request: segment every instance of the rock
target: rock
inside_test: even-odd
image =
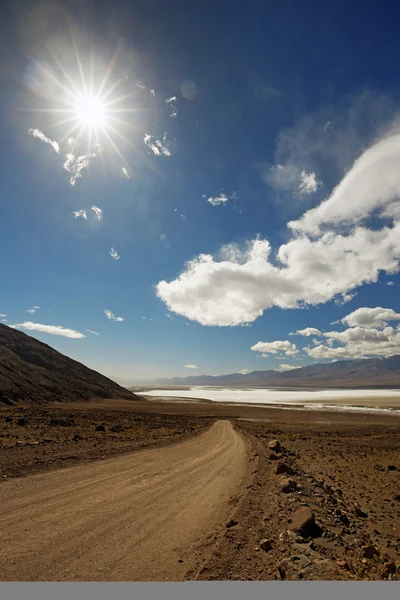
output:
[[[75,434],[72,439],[76,442],[82,439],[80,435],[79,434]]]
[[[287,478],[282,478],[281,483],[281,491],[286,494],[295,492],[297,489],[297,484],[294,480]]]
[[[291,520],[290,529],[300,535],[304,538],[310,538],[320,537],[323,532],[322,528],[316,524],[314,515],[310,507],[304,506],[296,511],[292,516]]]
[[[365,558],[372,559],[374,556],[379,554],[379,550],[374,546],[371,543],[370,545],[366,545],[361,547],[361,550],[362,554]]]
[[[17,424],[20,426],[25,426],[27,423],[27,419],[24,417],[22,417],[18,419]]]
[[[276,440],[270,440],[272,441],[268,442],[268,448],[277,452],[281,452],[282,448],[280,443],[279,441],[275,439]]]
[[[273,540],[263,539],[259,542],[259,547],[266,552],[270,551],[271,550],[273,545]]]
[[[339,567],[347,570],[349,569],[349,565],[348,565],[347,561],[343,560],[340,560],[336,561],[336,563]]]
[[[95,429],[95,431],[104,432],[105,432],[105,426],[103,425],[97,425]]]
[[[19,446],[23,446],[24,444],[24,442],[20,440],[17,440],[16,445]]]
[[[232,519],[231,520],[227,522],[225,526],[227,527],[225,528],[230,528],[235,526],[238,525],[238,522]]]
[[[394,465],[388,465],[388,471],[393,471],[397,470],[397,467]]]
[[[270,460],[278,460],[278,456],[276,454],[272,453],[271,453],[268,458]]]
[[[397,501],[399,501],[400,503],[400,493],[399,495],[395,496],[394,500]]]
[[[12,417],[10,416],[6,416],[5,418],[5,422],[9,423],[12,422]]]
[[[367,518],[368,516],[368,514],[363,511],[360,506],[356,503],[354,505],[355,514],[359,517],[362,518]]]
[[[294,473],[293,469],[290,466],[283,462],[280,462],[277,466],[275,472],[277,474],[289,474],[289,475]]]
[[[382,572],[381,571],[383,577],[387,577],[390,575],[394,574],[396,571],[396,565],[393,561],[389,561],[389,562],[384,563],[383,567]]]
[[[116,433],[122,432],[124,431],[124,427],[121,425],[113,425],[110,429],[111,432],[118,432]]]
[[[306,545],[294,544],[292,548],[296,554],[284,559],[279,563],[278,568],[279,575],[282,580],[297,580],[301,579],[308,580],[323,581],[339,579],[343,579],[343,575],[336,564],[331,560],[322,558],[320,554],[314,551]]]

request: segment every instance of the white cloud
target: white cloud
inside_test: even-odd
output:
[[[108,309],[104,309],[103,311],[109,320],[116,322],[123,322],[125,319],[121,317],[117,317],[109,310]]]
[[[172,155],[168,147],[166,139],[166,134],[165,132],[162,139],[155,139],[153,135],[145,134],[143,139],[145,144],[151,149],[154,155],[158,156],[162,155],[168,157]]]
[[[307,194],[315,193],[321,186],[322,182],[318,180],[315,173],[311,172],[312,173],[307,173],[303,170],[300,174],[300,183],[298,187],[298,192],[300,195]]]
[[[74,186],[78,178],[82,177],[82,171],[90,166],[90,160],[98,155],[101,149],[96,145],[95,151],[81,154],[79,147],[79,141],[69,137],[68,143],[69,149],[65,156],[65,161],[62,167],[70,173],[69,181],[72,186]]]
[[[126,167],[122,167],[121,170],[122,174],[126,177],[124,178],[130,179],[130,176],[128,170],[127,171]]]
[[[252,322],[270,307],[295,308],[306,305],[317,305],[341,297],[340,304],[351,299],[356,288],[366,283],[376,282],[381,272],[396,274],[400,268],[400,220],[379,228],[370,229],[355,222],[358,217],[362,221],[396,194],[400,195],[400,134],[377,143],[363,154],[329,198],[297,221],[288,224],[292,229],[301,232],[279,248],[275,256],[270,259],[271,249],[269,242],[264,239],[251,240],[243,251],[231,244],[221,251],[222,260],[218,260],[209,254],[202,254],[187,263],[180,276],[169,283],[161,280],[156,287],[158,296],[165,302],[169,310],[206,325],[226,326]],[[342,226],[343,220],[354,223],[352,229],[347,232],[337,229],[321,232],[322,224]]]
[[[183,366],[186,368],[193,369],[197,369],[198,367],[197,365],[193,364],[187,364]]]
[[[377,328],[377,329],[386,327],[390,321],[400,320],[400,313],[396,313],[393,309],[389,309],[380,307],[371,308],[365,307],[361,307],[343,318],[342,318],[341,322],[351,327]]]
[[[36,309],[37,310],[41,308],[39,306],[35,306],[30,309],[26,309],[28,310],[25,312],[33,313],[31,314],[35,313]]]
[[[336,300],[335,298],[335,304],[338,304],[336,305],[341,306],[351,301],[357,294],[357,292],[353,292],[355,293],[344,293],[340,295]]]
[[[278,368],[278,371],[283,372],[290,371],[292,370],[301,368],[300,366],[287,364],[280,364]]]
[[[291,343],[288,341],[261,342],[261,341],[251,347],[251,350],[260,352],[264,355],[272,354],[276,354],[279,352],[284,352],[288,356],[292,356],[300,352],[296,349],[296,345]]]
[[[287,223],[289,227],[294,231],[304,232],[316,235],[326,226],[349,225],[359,222],[378,209],[382,210],[390,203],[396,201],[400,194],[400,171],[398,167],[400,159],[400,134],[396,133],[383,139],[364,152],[355,162],[353,166],[333,192],[330,197],[314,208],[306,212],[299,220]]]
[[[52,146],[56,153],[59,153],[60,148],[58,143],[45,136],[45,135],[41,130],[37,129],[29,129],[29,134],[33,137],[39,140]]]
[[[270,186],[279,191],[284,191],[288,193],[292,193],[295,196],[300,196],[314,193],[321,187],[322,183],[317,177],[314,172],[307,172],[292,164],[278,164],[269,168],[264,175],[264,179]]]
[[[0,313],[0,317],[6,317],[7,315],[8,314],[2,313]]]
[[[387,284],[389,286],[393,286],[396,284],[392,281],[388,281]]]
[[[86,210],[80,209],[82,210],[74,211],[72,213],[75,218],[75,219],[80,218],[87,220],[87,214]]]
[[[6,319],[1,319],[1,322],[6,323],[9,321]]]
[[[213,197],[209,197],[207,200],[208,204],[209,203],[213,206],[223,205],[227,203],[229,199],[227,195],[225,194],[220,194],[220,195]]]
[[[40,324],[27,321],[23,323],[13,325],[10,327],[17,329],[22,329],[41,332],[70,338],[78,339],[85,338],[85,335],[77,331],[59,326],[49,325]]]
[[[243,369],[237,372],[240,374],[243,374],[244,375],[248,373],[249,373],[249,369]]]
[[[321,335],[321,331],[316,328],[308,327],[301,330],[297,330],[296,332],[289,333],[289,335],[299,335],[308,337],[314,335]]]
[[[114,248],[112,247],[109,253],[111,257],[115,260],[119,260],[120,258],[120,257]]]
[[[91,209],[95,214],[95,218],[96,216],[97,220],[102,220],[103,216],[103,209],[100,208],[94,205],[91,208]]]
[[[85,330],[94,335],[99,336],[99,333],[93,330],[89,329],[85,329]]]
[[[178,97],[174,96],[166,100],[165,103],[168,104],[171,110],[170,114],[170,118],[174,118],[177,116],[178,112],[176,105],[177,98]]]

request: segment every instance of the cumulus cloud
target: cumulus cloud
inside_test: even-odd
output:
[[[387,284],[389,286],[393,286],[396,284],[392,281],[388,281]]]
[[[296,345],[291,343],[288,341],[261,342],[261,341],[251,347],[251,350],[260,352],[266,356],[269,354],[276,354],[279,352],[284,352],[288,356],[293,356],[299,352],[296,348]]]
[[[162,155],[168,157],[172,155],[168,147],[166,138],[166,134],[165,132],[162,139],[156,139],[155,137],[148,134],[145,134],[143,139],[146,146],[148,146],[155,156],[160,156]]]
[[[80,209],[82,210],[74,211],[72,213],[75,219],[81,218],[85,220],[87,220],[87,214],[86,210]]]
[[[119,260],[120,258],[120,257],[114,248],[112,247],[109,253],[111,257],[115,260]]]
[[[94,335],[99,336],[99,333],[93,330],[89,329],[85,329],[85,330]]]
[[[91,159],[99,155],[99,149],[97,146],[94,152],[81,153],[79,146],[79,142],[73,138],[69,138],[68,143],[69,149],[65,156],[65,161],[62,167],[70,173],[69,181],[72,186],[74,186],[78,178],[82,177],[82,171],[88,168],[90,163]]]
[[[309,327],[289,333],[289,335],[299,335],[308,337],[314,335],[321,335],[321,333],[319,329],[310,327]]]
[[[27,321],[19,324],[15,324],[9,327],[17,329],[23,329],[33,331],[37,331],[49,334],[54,335],[77,339],[85,338],[85,335],[77,331],[60,326],[50,325],[46,325]]]
[[[309,346],[303,349],[310,356],[316,359],[362,358],[374,356],[392,356],[400,353],[400,324],[395,328],[387,323],[394,321],[400,321],[400,315],[393,310],[379,307],[372,308],[362,307],[343,318],[341,322],[349,327],[343,331],[329,331],[321,334],[326,340],[325,344],[314,340],[315,347]]]
[[[108,309],[104,309],[103,311],[109,320],[116,322],[123,322],[125,319],[121,317],[117,317],[109,310]]]
[[[39,306],[35,306],[33,307],[29,309],[28,308],[26,312],[32,313],[32,314],[36,312],[36,310],[40,309],[40,307]]]
[[[198,367],[197,365],[193,364],[187,364],[183,366],[186,368],[193,369],[197,369]]]
[[[268,240],[256,239],[249,242],[243,251],[230,243],[228,252],[220,252],[221,260],[208,254],[202,254],[187,263],[181,275],[171,282],[161,281],[156,288],[158,296],[165,302],[169,310],[206,325],[226,326],[252,322],[270,307],[291,308],[324,303],[335,299],[342,303],[350,300],[355,289],[364,284],[378,281],[379,273],[396,274],[400,268],[400,220],[372,229],[360,223],[373,213],[378,219],[380,215],[374,210],[400,194],[400,134],[379,142],[360,157],[328,199],[296,221],[288,224],[297,233],[272,256]],[[342,231],[343,222],[352,223],[350,231]],[[330,224],[331,230],[322,230],[322,224]]]
[[[278,368],[278,371],[283,372],[301,368],[300,366],[287,364],[280,364]]]
[[[95,214],[95,218],[96,216],[97,220],[102,220],[103,216],[103,209],[100,208],[94,205],[91,208],[91,209]]]
[[[303,169],[300,174],[300,183],[298,187],[298,193],[301,195],[314,193],[322,186],[322,182],[318,180],[316,174],[312,172],[307,174]]]
[[[56,153],[59,153],[60,148],[58,142],[52,140],[45,135],[41,130],[37,129],[29,129],[29,134],[33,137],[39,140],[52,146]]]
[[[396,313],[393,309],[389,309],[380,307],[371,308],[365,307],[361,307],[343,318],[341,322],[351,327],[378,328],[383,328],[387,326],[390,321],[400,320],[400,313]]]

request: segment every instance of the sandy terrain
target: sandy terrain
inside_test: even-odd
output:
[[[197,560],[193,545],[201,543],[207,535],[221,528],[229,515],[229,500],[233,493],[238,492],[246,474],[247,456],[245,441],[229,422],[218,421],[208,431],[193,439],[164,449],[155,449],[77,467],[10,481],[0,486],[0,576],[1,580],[50,581],[68,580],[95,581],[181,580],[186,570]]]
[[[149,402],[103,401],[82,404],[54,405],[43,410],[8,408],[0,411],[0,498],[7,509],[2,511],[3,557],[0,561],[0,575],[4,578],[81,578],[85,568],[96,572],[96,578],[104,581],[127,577],[139,580],[156,578],[265,580],[277,579],[400,580],[400,417],[392,414],[355,414],[318,411],[282,410],[276,407],[238,406],[199,402],[169,402],[153,400]],[[137,481],[136,461],[148,460],[152,479],[141,489]],[[299,519],[298,510],[309,512],[316,526],[294,531]],[[63,496],[50,483],[39,490],[34,482],[60,481]],[[230,484],[221,480],[227,470],[220,470],[226,458],[226,469],[235,466],[235,476],[229,471]],[[142,550],[136,564],[132,565],[136,541]],[[116,558],[112,565],[104,544],[111,545]],[[282,448],[273,452],[268,444],[278,438]],[[105,486],[99,474],[103,468],[110,478]],[[68,482],[88,486],[75,492]],[[163,477],[177,488],[164,490]],[[250,455],[242,452],[243,439],[247,440]],[[159,464],[152,466],[151,456],[158,456]],[[85,558],[87,553],[94,559],[91,566]],[[65,425],[53,424],[57,416]],[[50,522],[55,534],[45,528]],[[62,465],[79,465],[61,470]],[[109,464],[115,465],[112,473],[107,469]],[[210,494],[214,505],[207,504]],[[143,527],[144,542],[139,534]]]

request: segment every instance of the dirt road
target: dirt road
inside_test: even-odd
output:
[[[188,441],[165,448],[134,453],[85,465],[9,481],[0,485],[0,580],[45,581],[149,581],[182,580],[188,570],[194,568],[196,559],[192,549],[224,524],[229,517],[229,497],[239,491],[246,474],[248,459],[245,442],[228,421],[218,421],[206,432]]]

